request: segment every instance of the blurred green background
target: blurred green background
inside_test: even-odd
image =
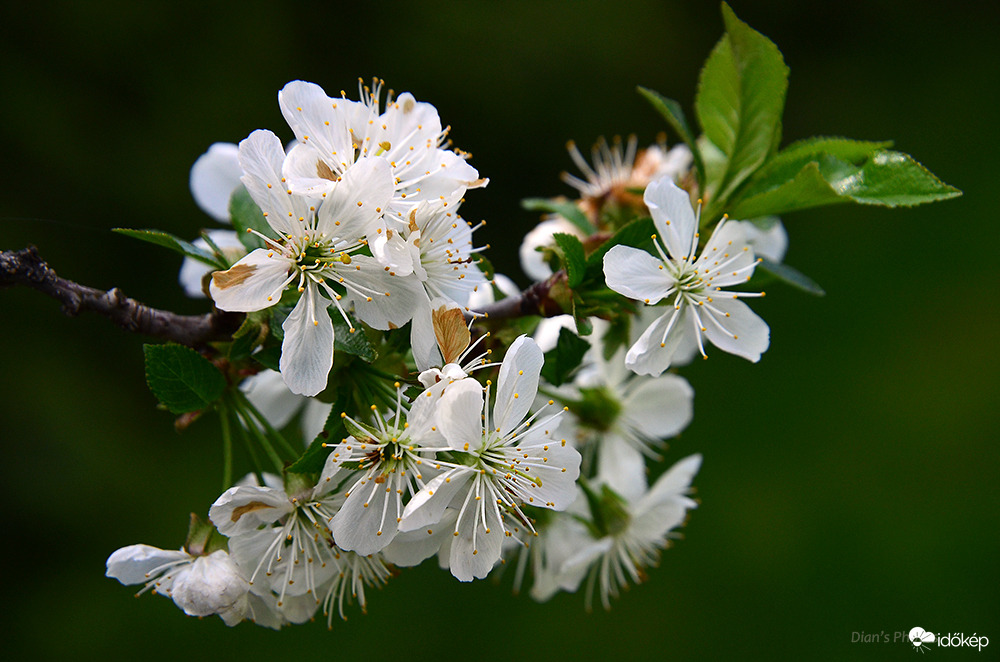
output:
[[[786,261],[826,286],[823,300],[775,285],[754,307],[771,325],[772,347],[757,366],[719,352],[684,371],[696,390],[694,422],[667,454],[671,461],[696,451],[706,458],[696,482],[703,504],[659,568],[606,612],[584,613],[581,596],[562,595],[542,606],[488,580],[463,586],[430,564],[402,574],[331,633],[321,623],[274,632],[244,625],[230,631],[219,619],[191,620],[163,598],[143,596],[103,576],[105,559],[115,548],[140,541],[170,549],[182,543],[188,511],[204,512],[219,493],[221,453],[216,424],[209,419],[178,435],[144,385],[140,339],[95,316],[65,318],[55,302],[24,288],[0,290],[4,355],[0,420],[5,513],[4,649],[19,659],[176,659],[247,655],[428,656],[442,652],[472,659],[695,659],[714,658],[904,659],[905,645],[851,643],[852,634],[926,630],[986,635],[994,640],[984,653],[1000,651],[998,385],[1000,366],[995,210],[998,86],[997,9],[962,10],[902,1],[795,3],[735,1],[736,14],[779,44],[791,69],[784,142],[821,134],[893,140],[966,196],[910,211],[847,206],[786,216],[791,243]],[[491,184],[466,196],[465,217],[490,221],[482,233],[499,268],[526,284],[515,259],[518,240],[538,217],[519,208],[519,198],[570,193],[557,174],[572,167],[563,143],[634,132],[648,144],[665,125],[633,90],[639,83],[681,100],[689,114],[700,65],[723,30],[716,2],[629,2],[335,3],[3,3],[0,24],[0,249],[34,244],[61,275],[102,289],[114,286],[151,305],[195,314],[206,309],[176,287],[177,256],[109,233],[114,226],[158,227],[188,238],[214,223],[193,204],[187,186],[189,166],[214,141],[236,142],[262,126],[290,139],[275,93],[297,77],[354,95],[357,77],[377,76],[436,105],[453,138]]]

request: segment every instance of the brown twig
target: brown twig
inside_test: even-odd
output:
[[[492,304],[479,308],[476,312],[485,314],[487,320],[514,318],[535,315],[546,317],[556,316],[566,312],[560,304],[550,296],[553,287],[564,285],[567,277],[564,270],[560,270],[544,281],[537,282],[527,288],[518,295],[506,298]]]
[[[149,307],[124,295],[118,288],[104,291],[89,287],[61,278],[39,255],[34,245],[20,251],[0,251],[0,286],[26,285],[60,301],[65,314],[75,316],[84,311],[92,311],[106,317],[125,330],[174,341],[186,345],[196,347],[212,341],[229,340],[243,319],[243,314],[218,311],[201,315],[182,315]]]

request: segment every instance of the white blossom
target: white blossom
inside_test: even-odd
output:
[[[247,616],[249,584],[227,552],[220,549],[208,555],[193,556],[184,550],[162,550],[145,544],[136,544],[116,550],[108,559],[106,576],[114,578],[126,585],[145,584],[140,594],[148,590],[170,597],[187,615],[202,616],[217,614],[230,626],[237,624]]]
[[[214,273],[210,291],[218,308],[246,313],[278,304],[285,289],[295,287],[302,296],[282,325],[284,333],[279,371],[292,392],[312,396],[324,390],[333,360],[334,329],[326,308],[332,303],[350,325],[342,299],[353,305],[354,311],[362,321],[379,330],[405,324],[410,318],[416,289],[407,280],[389,275],[373,258],[353,254],[365,245],[365,236],[378,227],[393,189],[388,165],[381,159],[361,159],[330,188],[321,200],[312,200],[292,193],[279,172],[285,155],[278,138],[268,131],[258,130],[240,143],[240,161],[245,173],[242,180],[277,237],[264,237],[268,247],[254,250],[226,271]]]
[[[543,355],[531,339],[522,336],[511,345],[501,367],[492,418],[488,409],[489,400],[479,383],[470,378],[450,384],[438,401],[436,420],[447,446],[460,460],[447,467],[409,501],[399,525],[400,531],[412,531],[438,524],[449,506],[458,511],[449,553],[449,566],[453,575],[463,582],[485,577],[500,557],[503,538],[512,535],[507,519],[531,528],[520,506],[525,504],[558,510],[564,509],[573,499],[573,486],[579,473],[580,454],[562,440],[550,437],[549,419],[534,423],[537,414],[525,420],[536,393]]]
[[[219,222],[230,223],[229,205],[232,194],[239,187],[242,170],[239,163],[237,145],[230,143],[215,143],[196,160],[190,171],[189,186],[196,204],[207,214]]]
[[[686,338],[693,337],[702,356],[706,357],[703,336],[721,349],[756,362],[769,345],[769,329],[763,321],[738,298],[763,296],[763,294],[721,289],[748,281],[758,261],[747,244],[741,226],[722,219],[699,256],[695,257],[699,239],[698,220],[691,207],[688,194],[667,178],[649,184],[644,197],[657,230],[653,243],[659,257],[636,248],[622,245],[615,246],[604,256],[604,271],[608,287],[624,296],[652,305],[665,300],[665,312],[648,327],[626,356],[626,366],[640,374],[658,375],[671,365],[673,357]]]

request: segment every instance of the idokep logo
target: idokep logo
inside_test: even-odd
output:
[[[927,650],[927,646],[935,641],[936,636],[920,627],[913,627],[908,634],[908,639],[915,649],[924,652]]]
[[[975,648],[979,651],[988,646],[989,639],[976,633],[967,636],[963,633],[949,633],[945,635],[936,634],[927,631],[920,627],[914,627],[909,632],[907,638],[916,651],[925,652],[932,646],[944,648],[958,648],[962,647]]]

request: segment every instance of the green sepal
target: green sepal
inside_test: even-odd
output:
[[[214,525],[202,519],[195,513],[190,513],[189,527],[184,548],[190,556],[199,556],[208,555],[218,550],[228,551],[227,539],[218,533]]]
[[[549,383],[555,386],[559,386],[568,381],[570,376],[580,365],[585,354],[590,347],[590,343],[582,339],[567,328],[561,328],[558,340],[555,348],[545,353],[543,366],[541,370],[541,376]]]
[[[339,313],[328,310],[332,318],[334,333],[334,344],[335,352],[342,352],[356,356],[368,363],[373,363],[378,357],[377,351],[366,335],[363,328],[360,324],[355,324],[352,318],[350,327]],[[353,334],[351,330],[352,325],[354,329]]]
[[[727,31],[713,50],[701,72],[695,104],[696,113],[705,135],[726,157],[726,167],[720,179],[709,177],[705,184],[705,195],[710,202],[709,217],[714,218],[718,210],[726,208],[729,197],[764,163],[777,147],[781,136],[781,122],[788,82],[788,69],[780,52],[773,42],[738,19],[729,6],[723,2],[722,11]]]
[[[699,184],[704,188],[705,182],[705,167],[695,135],[688,124],[682,108],[678,102],[663,96],[654,90],[640,86],[636,89],[670,125],[691,150]],[[637,194],[641,196],[645,190],[639,189]]]
[[[563,263],[567,273],[567,284],[572,288],[577,287],[584,279],[587,264],[583,244],[576,236],[564,233],[555,233],[553,237],[562,255]]]
[[[286,468],[286,473],[295,473],[318,474],[323,470],[327,458],[334,448],[346,435],[344,425],[344,420],[341,414],[348,405],[349,399],[346,394],[342,396],[339,391],[323,429],[312,442],[300,458]]]
[[[264,242],[259,236],[247,230],[255,230],[267,236],[271,236],[275,233],[270,227],[260,208],[254,201],[245,187],[241,186],[235,190],[230,198],[229,207],[230,216],[233,226],[237,231],[238,238],[246,248],[248,252],[265,246]]]
[[[574,202],[565,200],[554,200],[539,198],[528,198],[521,201],[522,208],[531,211],[539,211],[557,214],[574,224],[578,228],[586,235],[592,234],[596,229],[587,217],[577,206]]]
[[[792,267],[782,263],[778,263],[762,258],[761,262],[757,265],[756,269],[772,276],[778,280],[807,293],[816,296],[825,296],[825,292],[821,286],[813,280]]]
[[[227,386],[226,379],[214,365],[194,350],[185,346],[171,343],[164,345],[144,345],[146,379],[150,389],[160,402],[172,413],[179,414],[205,409],[221,397]]]
[[[123,228],[112,228],[113,232],[170,249],[176,252],[216,268],[226,268],[224,263],[211,252],[196,246],[169,233],[157,230],[142,230]]]
[[[265,342],[269,333],[270,308],[264,310],[247,313],[241,325],[233,335],[233,341],[230,346],[228,356],[231,361],[243,360],[251,356],[254,350]]]

